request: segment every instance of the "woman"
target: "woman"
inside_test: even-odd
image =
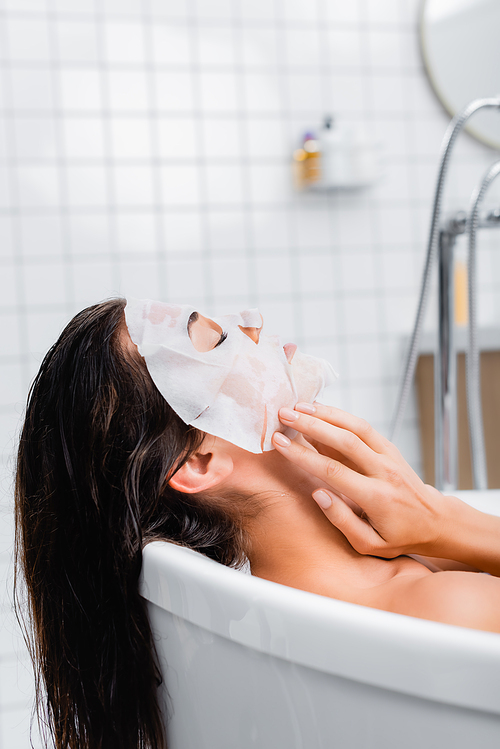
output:
[[[27,585],[39,689],[46,692],[44,718],[58,749],[129,749],[166,746],[155,691],[160,678],[145,606],[137,591],[142,545],[153,539],[169,539],[199,551],[226,565],[239,566],[248,558],[254,574],[285,584],[364,605],[500,632],[497,578],[465,572],[436,573],[406,553],[451,556],[497,575],[500,557],[494,546],[500,535],[498,522],[424,486],[391,445],[362,422],[336,410],[304,403],[280,411],[282,429],[300,433],[292,443],[280,430],[272,435],[274,449],[249,451],[220,436],[203,432],[184,422],[163,397],[151,374],[151,341],[139,343],[131,321],[125,322],[125,300],[111,300],[83,311],[72,320],[46,356],[31,389],[19,450],[16,489],[17,554]],[[185,326],[194,351],[205,352],[221,349],[226,335],[218,323],[191,312]],[[247,320],[230,334],[241,338],[232,363],[253,356],[261,342],[256,322]],[[260,441],[267,446],[267,407]],[[303,363],[297,372],[308,382],[310,371]],[[227,391],[209,396],[225,403]],[[156,379],[162,387],[164,366]]]

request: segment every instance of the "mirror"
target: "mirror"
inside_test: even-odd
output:
[[[423,0],[421,11],[420,34],[422,53],[426,70],[436,94],[447,111],[453,116],[471,101],[478,98],[500,95],[500,0]],[[500,149],[500,113],[492,109],[474,114],[466,130],[474,137],[496,149]]]

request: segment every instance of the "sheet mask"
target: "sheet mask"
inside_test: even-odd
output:
[[[240,327],[262,327],[262,318],[258,310],[250,310],[213,319],[227,335],[226,339],[214,349],[204,352],[197,351],[189,337],[188,322],[195,308],[189,305],[176,305],[147,300],[129,299],[125,308],[125,317],[130,337],[141,355],[156,386],[167,402],[185,423],[230,442],[252,453],[273,450],[271,439],[274,431],[296,434],[282,425],[278,418],[278,410],[282,407],[293,408],[298,401],[312,402],[337,376],[327,361],[296,352],[290,365],[278,336],[269,336],[261,333],[257,345]]]

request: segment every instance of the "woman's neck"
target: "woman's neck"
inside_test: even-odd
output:
[[[387,585],[402,576],[431,574],[422,564],[407,557],[386,559],[358,554],[343,536],[328,520],[309,494],[301,497],[282,495],[274,498],[259,518],[259,522],[250,532],[252,544],[249,556],[252,574],[282,584],[344,601],[381,608],[388,608],[384,598],[390,591]]]
[[[347,563],[352,563],[359,555],[348,543],[344,536],[331,524],[316,505],[311,496],[299,496],[283,492],[276,496],[270,497],[265,508],[258,516],[250,531],[251,549],[249,554],[252,572],[257,575],[273,579],[286,577],[295,579],[301,577],[305,572],[320,569],[326,565],[339,571]]]
[[[332,525],[312,497],[312,492],[321,486],[320,481],[288,462],[275,450],[260,454],[252,454],[225,442],[223,446],[234,467],[227,479],[216,488],[220,496],[221,489],[228,500],[236,496],[248,498],[239,501],[248,502],[248,508],[242,508],[250,547],[247,552],[253,574],[283,584],[351,602],[364,602],[370,590],[387,582],[401,572],[406,572],[410,563],[420,569],[420,563],[404,558],[389,560],[359,554],[336,527]]]
[[[319,482],[306,474],[290,474],[290,470],[282,472],[273,455],[269,460],[272,467],[267,476],[268,491],[262,493],[262,509],[250,524],[249,533],[251,541],[249,556],[252,573],[258,576],[295,587],[321,592],[327,585],[329,593],[347,600],[349,591],[384,582],[394,574],[387,564],[387,560],[362,555],[355,551],[340,531],[331,524],[311,496]]]

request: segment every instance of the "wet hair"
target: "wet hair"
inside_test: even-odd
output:
[[[201,501],[199,496],[182,494],[168,485],[168,479],[200,447],[204,434],[182,422],[157,390],[136,348],[123,345],[125,299],[114,299],[85,309],[73,318],[44,359],[30,391],[18,453],[16,484],[16,589],[26,591],[25,609],[35,670],[39,723],[58,749],[162,749],[166,746],[157,693],[161,679],[144,601],[137,592],[144,543],[154,539],[167,539],[192,548],[224,564],[238,566],[245,561],[245,536],[240,523],[216,502]]]

